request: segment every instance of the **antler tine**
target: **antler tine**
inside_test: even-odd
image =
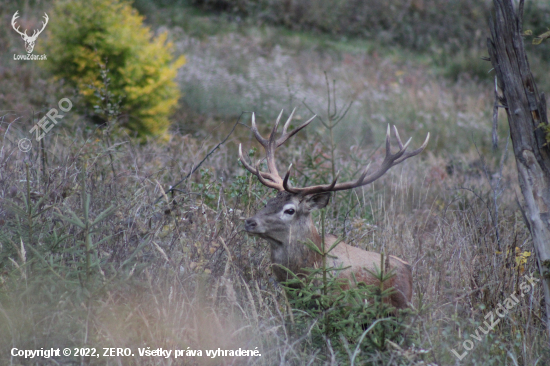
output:
[[[360,185],[365,185],[371,183],[379,178],[383,175],[392,167],[400,163],[409,158],[419,154],[425,149],[429,140],[429,132],[427,137],[421,147],[411,152],[405,154],[405,151],[412,139],[411,137],[404,146],[395,154],[387,154],[379,169],[375,172],[362,181]]]
[[[283,179],[283,186],[284,190],[289,192],[292,193],[297,193],[299,192],[295,189],[291,187],[290,187],[288,183],[291,170],[293,164],[291,163],[288,168],[286,173]]]
[[[279,123],[283,113],[284,109],[282,109],[276,120],[269,139],[270,143],[271,143],[276,140],[275,139],[278,128]]]
[[[400,163],[409,158],[419,154],[425,149],[429,141],[430,135],[430,133],[428,133],[426,138],[422,145],[417,149],[413,151],[409,152],[401,157],[395,161],[394,165],[396,165]]]
[[[265,147],[267,146],[267,140],[261,136],[261,135],[258,130],[255,120],[255,114],[253,111],[251,121],[252,125],[251,128],[256,138],[264,148]]]
[[[395,125],[393,125],[393,130],[395,135],[398,142],[398,144],[401,151],[403,149],[403,145],[401,140],[400,137],[400,136],[397,129]]]
[[[386,138],[386,145],[385,150],[386,148],[386,156],[390,155],[391,147],[391,140],[390,125],[389,123],[387,127]]]
[[[340,171],[338,171],[335,176],[332,182],[328,188],[326,189],[330,191],[331,190],[335,187],[336,183],[339,178],[340,174]]]
[[[404,152],[405,151],[412,140],[412,137],[410,137],[403,147],[401,148]]]
[[[285,123],[283,128],[282,135],[285,135],[287,131],[287,129],[293,117],[296,110],[296,108],[294,108],[291,113],[289,117]]]
[[[242,144],[239,144],[239,159],[245,168],[252,173],[255,173],[255,169],[245,160],[243,155],[242,152]]]
[[[371,163],[369,161],[369,163],[364,170],[356,182],[356,184],[362,185],[360,184],[362,184],[365,177],[367,176],[370,166]]]
[[[388,123],[386,139],[386,156],[384,161],[391,161],[392,163],[396,161],[404,155],[406,150],[408,146],[412,140],[412,136],[404,145],[401,140],[397,129],[395,125],[393,127],[394,133],[398,142],[400,150],[395,154],[391,154],[390,147],[391,147],[390,136],[390,127]]]
[[[312,117],[300,126],[288,133],[283,133],[283,135],[278,139],[277,140],[277,147],[278,147],[285,143],[288,139],[307,126],[318,116],[316,115]],[[286,128],[290,121],[290,117],[289,120],[285,123],[285,127],[284,130],[286,130]]]

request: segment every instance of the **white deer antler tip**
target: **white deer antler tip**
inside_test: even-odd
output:
[[[426,147],[429,141],[430,137],[430,133],[428,132],[427,136],[424,142],[421,147],[423,150]]]
[[[293,164],[291,163],[288,168],[286,172],[285,176],[283,180],[286,181],[284,180],[288,180],[288,178],[290,175],[290,174]]]
[[[387,129],[387,133],[386,134],[388,138],[390,135],[390,124],[388,124]]]
[[[291,113],[289,117],[289,120],[291,120],[296,110],[296,108],[294,108]]]

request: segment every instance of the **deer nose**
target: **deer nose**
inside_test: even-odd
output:
[[[247,218],[245,222],[245,229],[246,231],[250,231],[254,230],[257,226],[258,225],[257,221],[253,218]]]

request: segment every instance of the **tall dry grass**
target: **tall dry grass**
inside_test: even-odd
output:
[[[109,143],[99,130],[60,130],[49,137],[45,172],[35,145],[31,153],[22,153],[8,137],[13,132],[4,130],[1,173],[2,227],[1,358],[18,365],[26,360],[10,358],[9,349],[45,347],[130,347],[136,357],[85,360],[91,364],[125,364],[164,365],[174,361],[136,356],[138,347],[199,350],[244,348],[260,350],[262,357],[245,359],[189,357],[176,364],[294,364],[323,363],[317,349],[307,343],[307,334],[294,334],[288,331],[289,313],[283,296],[271,276],[267,248],[264,242],[243,236],[241,222],[271,194],[236,164],[236,140],[245,140],[249,132],[244,128],[205,163],[204,169],[185,182],[173,197],[162,192],[195,165],[217,141],[200,141],[188,136],[175,135],[167,145],[134,145],[131,139],[119,137]],[[338,213],[328,224],[330,231],[367,250],[383,251],[404,258],[412,264],[415,287],[413,307],[417,313],[410,319],[409,342],[372,359],[380,361],[392,357],[405,365],[426,362],[449,366],[457,361],[451,353],[483,320],[484,315],[517,290],[523,275],[537,272],[533,255],[519,263],[519,255],[532,251],[532,243],[515,200],[517,186],[513,161],[508,157],[504,162],[470,153],[448,160],[429,152],[392,170],[382,180],[362,189],[338,194],[331,209]],[[494,330],[481,339],[466,360],[471,364],[487,364],[490,359],[505,363],[533,364],[547,360],[540,289],[535,287]],[[93,281],[85,282],[82,276],[84,259],[78,255],[82,231],[53,212],[66,214],[69,209],[81,215],[79,175],[86,160],[86,184],[91,195],[90,217],[115,203],[118,211],[93,234],[93,242],[111,236],[93,250]],[[327,163],[313,170],[307,161],[320,161],[323,152],[310,149],[320,143],[312,136],[306,145],[298,141],[280,155],[294,161],[303,175],[295,178],[297,183],[329,175]],[[24,208],[22,196],[27,190],[26,163],[30,171],[29,187],[33,202],[43,196],[42,212],[33,218],[34,236],[25,236],[25,222],[8,204]],[[339,166],[352,171],[368,157],[370,150],[354,149],[353,154],[337,153]],[[381,162],[381,153],[373,156],[374,164]],[[503,188],[495,202],[493,190]],[[67,238],[55,243],[53,234]]]
[[[473,339],[475,347],[461,364],[532,365],[549,363],[541,290],[536,286],[495,328],[478,341],[470,337],[483,322],[485,315],[517,290],[525,274],[537,274],[532,244],[516,201],[520,196],[513,161],[506,152],[506,131],[500,131],[500,149],[494,153],[489,148],[492,87],[463,76],[456,82],[441,78],[411,54],[354,45],[316,44],[316,40],[259,29],[205,37],[192,37],[175,28],[170,35],[189,62],[179,75],[186,107],[179,112],[170,142],[138,144],[129,136],[111,134],[92,125],[75,112],[71,113],[28,153],[21,152],[16,144],[32,127],[30,107],[35,106],[39,118],[63,96],[75,97],[32,65],[2,66],[0,136],[0,360],[13,365],[37,362],[10,356],[10,348],[29,349],[56,347],[130,347],[136,356],[92,359],[64,358],[37,361],[41,364],[155,365],[332,364],[307,335],[291,332],[289,310],[283,294],[271,276],[268,249],[263,241],[244,236],[240,224],[272,195],[237,164],[237,142],[243,142],[246,151],[256,146],[249,130],[242,126],[173,194],[162,194],[191,171],[228,132],[242,110],[256,110],[264,134],[270,119],[282,108],[301,106],[298,115],[303,119],[311,114],[301,103],[304,98],[314,112],[324,116],[326,108],[325,70],[336,81],[338,106],[355,99],[349,114],[335,132],[337,150],[334,162],[345,180],[368,161],[378,164],[383,157],[378,149],[388,122],[399,126],[402,136],[412,136],[415,147],[429,130],[433,137],[426,153],[390,171],[383,179],[368,187],[336,195],[328,213],[330,231],[359,247],[400,256],[412,264],[415,287],[413,306],[416,313],[408,321],[407,342],[372,356],[372,363],[416,365],[458,365],[451,348],[461,353],[463,340]],[[332,168],[327,158],[327,132],[317,122],[280,153],[282,167],[293,161],[300,174],[293,178],[295,184],[326,181]],[[68,220],[70,210],[82,218],[81,191],[84,165],[87,192],[92,196],[88,213],[92,219],[112,204],[117,209],[92,235],[93,246],[92,278],[85,280],[86,265],[82,231]],[[203,356],[175,360],[138,356],[138,347],[203,350]],[[262,357],[208,359],[205,349],[257,348]],[[0,40],[11,47],[21,46],[4,38]]]

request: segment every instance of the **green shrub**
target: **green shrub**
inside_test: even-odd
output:
[[[142,137],[148,135],[165,137],[169,126],[168,118],[178,103],[179,91],[174,80],[178,69],[186,62],[182,55],[174,61],[171,52],[171,44],[166,42],[166,32],[153,39],[150,29],[143,26],[143,19],[125,0],[115,0],[67,1],[63,0],[56,3],[52,13],[48,40],[45,45],[48,55],[47,66],[56,78],[61,78],[78,89],[84,100],[88,109],[101,109],[105,104],[100,91],[105,85],[105,79],[101,74],[102,69],[108,68],[110,94],[120,109],[122,126]]]
[[[312,241],[303,243],[321,256],[323,260],[319,268],[309,269],[306,277],[300,277],[281,265],[289,274],[290,280],[281,284],[288,297],[289,304],[293,310],[293,327],[298,336],[302,337],[306,333],[312,346],[317,349],[325,349],[325,357],[335,351],[338,364],[354,363],[365,364],[375,354],[383,358],[383,352],[388,350],[387,341],[403,345],[406,341],[405,332],[406,328],[405,319],[410,312],[410,309],[396,309],[386,301],[396,289],[386,288],[385,283],[396,274],[385,270],[383,257],[379,267],[372,273],[379,282],[379,285],[367,285],[363,282],[344,280],[337,277],[342,268],[327,267],[327,258],[341,240],[339,239],[329,248],[325,248],[324,239],[320,249]],[[324,237],[325,211],[321,211],[322,237]]]

